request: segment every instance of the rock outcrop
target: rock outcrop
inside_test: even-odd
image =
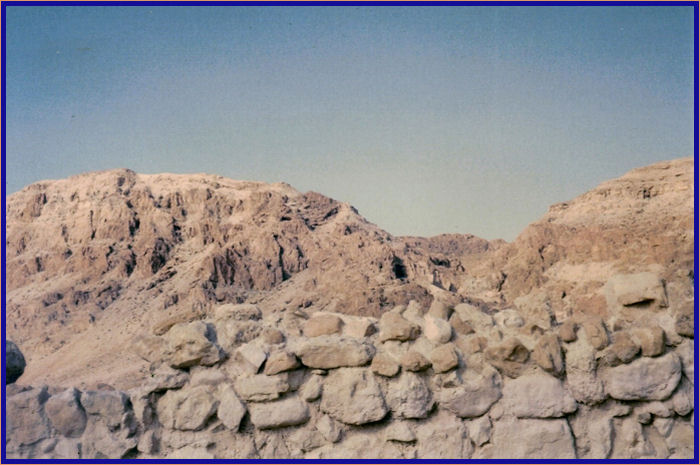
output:
[[[430,239],[394,238],[366,222],[350,207],[316,194],[300,194],[288,186],[236,182],[215,177],[145,176],[119,171],[33,185],[8,199],[8,334],[23,347],[28,366],[15,345],[7,343],[7,456],[22,459],[552,459],[669,459],[693,457],[695,377],[693,339],[692,200],[688,159],[638,170],[550,211],[543,220],[530,226],[513,244],[454,235]]]

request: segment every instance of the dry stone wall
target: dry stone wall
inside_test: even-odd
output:
[[[553,459],[692,458],[694,430],[694,364],[693,331],[684,326],[679,332],[673,309],[658,278],[646,275],[615,276],[609,284],[610,306],[616,309],[610,318],[591,317],[556,323],[529,322],[513,308],[490,313],[465,303],[452,307],[436,301],[427,309],[414,302],[395,308],[378,319],[319,312],[302,321],[298,334],[283,333],[257,306],[245,305],[220,305],[209,319],[175,324],[158,334],[138,337],[131,348],[152,364],[147,381],[126,393],[107,388],[83,391],[11,384],[7,386],[8,458],[99,458],[426,459],[548,458]]]

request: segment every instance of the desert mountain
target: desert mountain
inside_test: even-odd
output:
[[[236,181],[208,175],[140,175],[128,170],[116,170],[33,184],[7,199],[7,307],[8,337],[22,346],[30,361],[27,378],[61,372],[73,380],[88,364],[94,369],[89,376],[123,377],[123,370],[142,366],[137,359],[125,365],[122,353],[135,333],[151,329],[160,333],[176,322],[202,318],[218,303],[256,302],[282,319],[294,319],[291,312],[301,310],[308,314],[320,309],[350,314],[379,316],[383,310],[414,299],[428,305],[435,294],[453,294],[459,282],[462,256],[488,251],[490,242],[468,235],[448,235],[427,239],[393,237],[362,218],[353,207],[313,192],[302,194],[288,185]]]
[[[469,235],[444,235],[431,238],[395,237],[365,220],[352,206],[312,192],[302,194],[288,185],[238,181],[207,175],[142,175],[126,170],[90,173],[63,180],[38,182],[8,197],[6,208],[7,288],[7,336],[22,346],[30,361],[27,378],[42,377],[49,371],[75,379],[88,363],[94,368],[90,375],[110,380],[141,364],[136,360],[124,365],[122,353],[135,333],[152,330],[160,333],[176,322],[203,318],[217,303],[257,303],[285,324],[296,325],[295,310],[310,314],[318,310],[374,316],[413,299],[426,306],[436,297],[450,304],[470,302],[492,311],[513,306],[545,326],[577,313],[607,315],[605,284],[616,272],[656,271],[674,300],[684,302],[684,312],[692,314],[693,228],[692,160],[687,158],[640,168],[570,201],[552,206],[543,218],[527,227],[513,243],[491,242]]]
[[[315,193],[300,193],[287,185],[234,181],[210,175],[141,175],[123,169],[34,184],[9,197],[6,207],[7,293],[7,343],[7,456],[18,458],[263,458],[267,459],[396,458],[668,459],[694,456],[694,236],[693,159],[681,159],[638,169],[550,210],[511,243],[455,234],[430,238],[395,237],[364,220],[353,207]]]

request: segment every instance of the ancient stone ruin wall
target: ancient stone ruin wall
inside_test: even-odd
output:
[[[552,324],[527,322],[514,308],[489,314],[465,303],[450,307],[435,301],[428,310],[415,303],[395,308],[378,319],[328,313],[302,315],[298,331],[282,331],[254,305],[221,305],[210,319],[178,323],[136,340],[133,349],[153,364],[146,383],[130,391],[58,389],[11,384],[7,386],[8,458],[300,458],[410,459],[553,458],[693,458],[694,362],[692,322],[677,318],[673,303],[667,300],[662,282],[647,274],[616,276],[610,283],[611,318],[588,317]]]

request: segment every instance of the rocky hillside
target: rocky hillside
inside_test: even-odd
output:
[[[287,185],[233,181],[213,176],[139,175],[123,169],[34,184],[7,199],[7,332],[23,353],[27,366],[8,392],[9,454],[16,457],[149,458],[681,458],[693,456],[694,412],[693,161],[683,158],[632,171],[569,202],[553,206],[543,218],[527,227],[514,242],[488,241],[468,235],[443,235],[432,238],[394,237],[364,220],[352,207],[314,193],[299,193]]]
[[[234,181],[215,176],[139,175],[126,169],[78,176],[66,180],[38,182],[7,198],[7,306],[8,336],[22,346],[29,361],[26,379],[62,382],[66,380],[129,383],[144,366],[138,359],[129,359],[124,349],[135,334],[146,331],[162,332],[175,322],[204,318],[219,303],[258,302],[272,318],[294,319],[295,310],[309,314],[321,309],[351,314],[379,316],[384,310],[413,299],[428,305],[436,294],[451,294],[459,280],[461,256],[487,250],[489,242],[469,235],[407,240],[396,238],[367,222],[351,206],[314,193],[303,194],[286,185]]]

